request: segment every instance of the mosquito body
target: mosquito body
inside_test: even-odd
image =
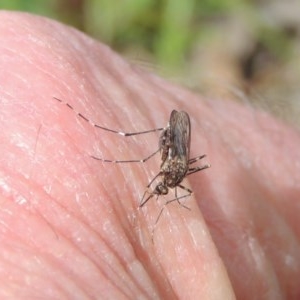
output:
[[[98,125],[94,123],[77,111],[69,104],[59,99],[54,97],[54,99],[64,104],[71,109],[81,118],[96,128],[100,129],[124,136],[131,136],[149,133],[151,132],[162,131],[159,140],[159,148],[150,155],[143,159],[125,160],[109,160],[100,158],[95,156],[90,156],[94,159],[111,163],[144,163],[160,151],[161,155],[161,164],[159,173],[150,181],[144,194],[140,202],[139,207],[143,207],[152,197],[156,196],[157,198],[162,195],[166,195],[169,193],[169,189],[175,189],[175,198],[166,202],[160,212],[156,222],[156,224],[165,206],[171,202],[176,201],[182,206],[186,208],[179,200],[189,196],[192,194],[192,190],[180,184],[185,177],[210,167],[208,164],[201,166],[192,167],[190,166],[207,155],[203,155],[190,159],[191,127],[189,115],[186,112],[173,110],[171,113],[169,121],[165,128],[158,128],[145,131],[129,133],[114,130]],[[160,177],[160,179],[155,188],[149,192],[148,190],[156,179]],[[187,193],[178,197],[177,192],[177,188],[183,189]]]
[[[175,189],[175,198],[166,202],[164,206],[174,201],[178,201],[179,204],[186,208],[179,200],[189,196],[192,194],[192,190],[180,184],[185,177],[192,174],[210,167],[209,165],[191,167],[192,164],[206,156],[203,155],[190,159],[191,127],[189,115],[186,112],[173,110],[170,116],[170,119],[167,127],[163,131],[160,137],[159,146],[161,153],[161,157],[162,161],[160,171],[150,182],[147,187],[148,189],[152,184],[156,178],[160,177],[160,180],[153,190],[149,193],[145,192],[139,207],[143,206],[154,196],[166,195],[169,193],[169,189]],[[187,192],[185,195],[178,197],[177,192],[177,187]],[[164,208],[163,207],[156,221],[157,222]]]

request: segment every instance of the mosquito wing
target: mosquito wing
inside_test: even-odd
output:
[[[171,145],[169,155],[172,159],[176,157],[188,161],[189,159],[190,150],[191,130],[190,120],[189,116],[186,112],[173,110],[170,117],[170,135]]]

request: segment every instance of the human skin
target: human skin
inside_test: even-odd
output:
[[[235,299],[300,299],[300,150],[299,132],[268,115],[249,106],[229,101],[209,100],[143,71],[129,63],[102,44],[73,29],[53,21],[26,14],[2,12],[0,16],[0,99],[1,115],[0,202],[0,299]],[[166,126],[172,109],[183,110],[190,114],[192,127],[191,158],[206,153],[207,157],[195,165],[212,164],[210,168],[190,176],[182,183],[195,193],[182,201],[190,210],[182,208],[176,201],[166,207],[156,225],[158,215],[168,197],[152,198],[143,208],[137,208],[148,183],[157,174],[160,164],[159,154],[143,164],[112,164],[94,160],[91,155],[108,159],[141,159],[157,150],[159,132],[133,137],[123,137],[93,127],[52,97],[57,97],[71,104],[76,110],[97,124],[118,130],[133,132]]]

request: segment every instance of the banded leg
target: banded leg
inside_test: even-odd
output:
[[[157,150],[153,153],[146,157],[147,158],[136,160],[110,160],[99,158],[95,156],[91,156],[92,159],[93,157],[93,159],[105,162],[114,163],[143,163],[147,161],[160,151],[160,149]]]
[[[189,159],[188,163],[189,165],[195,163],[197,161],[202,159],[206,157],[206,154],[193,158]]]
[[[66,102],[58,98],[54,97],[53,98],[66,106],[70,109],[74,111],[75,114],[84,120],[92,126],[96,128],[97,128],[123,136],[131,136],[149,133],[153,132],[160,131],[164,130],[166,128],[158,128],[144,131],[136,132],[132,132],[128,133],[111,129],[101,126],[93,122],[89,119],[76,110],[73,106]]]

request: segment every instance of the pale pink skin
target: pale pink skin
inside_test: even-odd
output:
[[[0,193],[1,197],[0,222],[0,299],[235,299],[300,299],[300,141],[299,132],[248,105],[243,106],[229,101],[212,101],[171,84],[130,64],[104,45],[71,28],[47,19],[25,14],[2,12],[0,16],[0,112],[1,124]],[[158,132],[132,138],[126,138],[94,128],[76,116],[74,112],[52,98],[56,96],[72,104],[76,109],[94,122],[107,127],[127,131],[137,131],[166,126],[172,109],[185,110],[191,116],[192,128],[191,158],[204,153],[208,156],[197,164],[211,163],[211,168],[190,176],[183,184],[194,190],[194,195],[182,201],[192,210],[184,209],[175,202],[167,206],[155,227],[155,220],[167,197],[153,198],[142,208],[137,209],[147,184],[159,170],[160,158],[158,154],[145,164],[109,164],[94,160],[90,155],[113,159],[141,159],[158,149]]]

